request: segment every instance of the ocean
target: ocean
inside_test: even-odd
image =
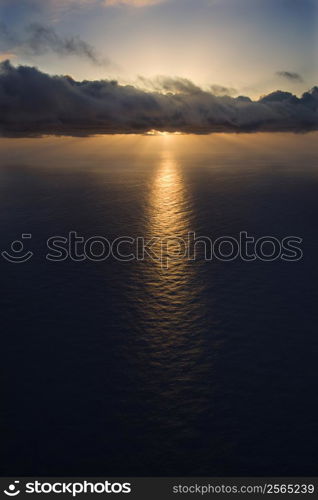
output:
[[[0,139],[1,329],[1,417],[3,432],[0,464],[3,475],[62,476],[317,476],[318,446],[317,358],[318,350],[317,224],[318,206],[317,134],[264,133],[260,134],[169,135],[18,138]],[[267,258],[244,259],[231,253],[231,243],[243,232],[253,239],[266,238],[279,242],[288,237],[298,238],[301,253],[297,259]],[[183,255],[182,242],[191,234],[201,238],[194,258]],[[206,255],[204,242],[227,238],[222,251],[226,257]],[[108,255],[109,245],[117,241],[116,253]],[[146,239],[146,252],[138,250]],[[77,248],[70,238],[79,238]]]

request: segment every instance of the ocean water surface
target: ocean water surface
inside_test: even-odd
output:
[[[145,136],[50,137],[0,140],[0,217],[1,251],[9,250],[11,243],[27,233],[33,237],[22,241],[34,255],[28,262],[16,264],[0,257],[2,326],[1,347],[1,468],[3,475],[63,476],[136,476],[317,475],[318,449],[317,357],[318,353],[317,263],[318,247],[317,223],[318,209],[317,133],[301,135],[279,134],[219,134],[208,136],[165,135]],[[123,262],[111,257],[102,261],[66,259],[57,263],[46,260],[46,240],[55,235],[66,237],[71,230],[86,239],[98,235],[112,241],[119,237],[144,238],[186,237],[189,232],[215,239],[222,236],[237,237],[242,230],[255,237],[272,236],[280,239],[292,235],[302,238],[303,258],[296,262],[230,261],[178,258],[165,267],[152,258]]]

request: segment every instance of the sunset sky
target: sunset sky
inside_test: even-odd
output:
[[[149,80],[158,76],[181,77],[189,79],[205,89],[213,89],[216,94],[245,95],[255,98],[277,89],[286,90],[298,95],[314,86],[318,82],[317,39],[318,0],[97,0],[0,0],[0,60],[10,59],[13,65],[21,64],[33,65],[50,74],[67,74],[76,79],[115,79],[122,83],[132,83],[143,88],[157,85]]]

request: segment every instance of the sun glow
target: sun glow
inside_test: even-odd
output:
[[[178,135],[182,135],[182,132],[176,131],[177,132],[161,131],[154,129],[147,131],[146,135],[157,136],[169,136]]]

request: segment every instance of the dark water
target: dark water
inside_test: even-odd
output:
[[[11,264],[1,258],[1,460],[2,475],[183,475],[317,475],[318,449],[317,357],[318,353],[317,262],[318,239],[317,232],[317,134],[298,136],[277,134],[260,136],[168,137],[102,137],[98,138],[3,140],[1,144],[0,196],[1,249],[5,249],[23,233],[33,233],[27,244],[35,256],[25,264]],[[279,239],[291,235],[302,237],[304,257],[298,262],[244,262],[237,260],[229,262],[178,259],[166,269],[152,260],[120,262],[110,258],[102,262],[46,261],[45,239],[73,230],[87,238],[100,234],[111,240],[121,236],[182,236],[191,231],[213,238],[245,231],[254,236],[273,235]]]

